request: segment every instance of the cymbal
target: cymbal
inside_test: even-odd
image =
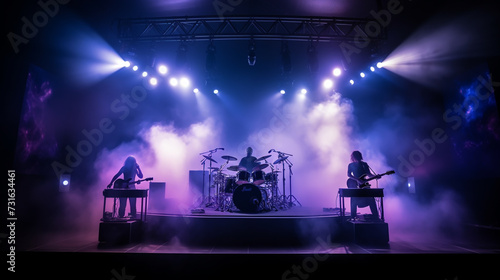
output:
[[[230,161],[236,161],[237,159],[237,158],[232,156],[226,155],[224,156],[223,156],[220,158]]]
[[[267,164],[261,164],[255,167],[254,167],[252,171],[254,172],[255,171],[259,171],[264,169],[268,167],[270,165],[266,163]]]
[[[240,166],[236,165],[234,166],[229,166],[227,169],[231,171],[239,171],[240,170]]]
[[[210,157],[209,157],[205,155],[202,156],[209,160],[216,163],[218,162],[216,161]]]
[[[286,160],[289,156],[285,156],[285,157],[278,158],[273,164],[278,164]]]
[[[272,156],[270,155],[265,155],[267,156],[263,156],[255,160],[256,161],[261,161],[266,159]]]

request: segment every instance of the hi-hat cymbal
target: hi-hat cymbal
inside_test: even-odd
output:
[[[230,161],[236,161],[237,159],[237,158],[232,156],[226,155],[224,156],[223,156],[220,158]]]
[[[209,157],[205,155],[202,156],[209,160],[216,163],[218,162],[216,161],[210,157]]]
[[[255,160],[256,161],[261,161],[266,159],[272,156],[270,155],[265,155],[267,156],[263,156]]]
[[[289,156],[285,156],[285,157],[278,158],[273,164],[278,164],[286,160]]]

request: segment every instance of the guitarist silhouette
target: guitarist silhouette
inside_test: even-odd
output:
[[[349,188],[357,188],[361,185],[364,185],[366,181],[365,176],[369,179],[373,178],[374,179],[378,176],[371,169],[367,163],[363,161],[362,153],[358,151],[353,151],[351,155],[351,162],[348,166],[347,175],[349,178],[347,184]],[[357,206],[361,208],[369,206],[372,214],[374,217],[378,218],[378,212],[374,197],[351,197],[351,219],[356,219]]]
[[[114,176],[111,181],[106,188],[110,188],[113,184],[113,182],[120,180],[114,187],[128,188],[135,189],[135,183],[129,184],[129,182],[135,181],[136,176],[143,179],[143,174],[133,155],[126,158],[123,166],[120,169]],[[124,217],[127,199],[126,197],[119,198],[119,216],[120,218]],[[132,218],[135,218],[136,214],[136,198],[129,197],[130,206],[130,210]],[[123,174],[123,180],[117,178]]]

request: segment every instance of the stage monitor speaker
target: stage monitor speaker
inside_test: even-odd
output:
[[[142,237],[142,222],[138,221],[125,221],[123,222],[101,222],[99,226],[99,241],[100,245],[119,245],[131,243],[140,241]]]
[[[150,182],[149,187],[149,207],[148,211],[153,212],[159,212],[163,211],[166,206],[166,201],[165,197],[166,189],[166,183],[164,182]]]
[[[201,195],[203,192],[205,197],[207,197],[209,193],[208,184],[209,184],[208,179],[209,181],[208,175],[209,175],[208,171],[196,170],[190,170],[189,173],[189,188],[192,193]],[[205,186],[204,188],[203,183],[203,181]]]
[[[389,235],[388,224],[384,222],[374,222],[376,223],[368,222],[348,222],[348,232],[350,233],[352,241],[359,244],[366,244],[381,245],[389,243]]]

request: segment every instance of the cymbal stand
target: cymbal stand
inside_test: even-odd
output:
[[[211,196],[211,192],[210,189],[212,182],[212,161],[216,163],[218,163],[216,161],[212,159],[212,154],[216,152],[222,148],[216,148],[199,154],[204,156],[203,157],[202,161],[203,167],[203,197],[204,197],[205,187],[205,160],[209,160],[210,164],[209,169],[210,170],[209,175],[209,182],[208,186],[209,188],[208,193],[208,197],[206,198],[206,203],[204,198],[202,199],[202,206],[204,202],[206,207],[212,207],[215,200],[215,198]],[[208,154],[209,155],[204,155],[204,154]]]
[[[224,181],[222,178],[222,174],[221,170],[223,169],[217,169],[214,181],[215,194],[214,197],[215,203],[214,207],[217,208],[214,210],[219,211],[220,209],[221,201],[221,195],[222,185]]]
[[[203,174],[202,183],[202,195],[200,205],[197,207],[202,207],[205,203],[205,172],[206,158],[203,158],[201,161],[202,166],[203,164],[203,171],[202,176]],[[209,191],[210,193],[210,190]]]
[[[268,207],[272,210],[278,211],[278,209],[276,206],[276,205],[278,202],[278,186],[277,177],[273,176],[276,174],[274,172],[275,168],[273,164],[272,163],[268,163],[267,159],[265,159],[265,163],[269,164],[270,169],[271,167],[271,172],[272,176],[271,179],[271,184],[270,186],[272,199],[269,200],[270,207]]]
[[[280,197],[280,208],[285,209],[289,208],[288,207],[287,203],[286,190],[285,168],[285,163],[286,159],[291,155],[278,151],[274,151],[278,153],[278,161],[281,161],[282,165],[282,172],[283,172],[282,176],[283,188],[283,192],[281,196]]]
[[[225,196],[224,198],[225,182],[224,177],[222,171],[229,162],[229,160],[227,160],[218,170],[217,168],[217,173],[215,182],[216,192],[216,197],[215,201],[216,205],[216,211],[225,211],[224,202]]]
[[[293,165],[288,158],[283,161],[288,164],[289,170],[289,187],[288,204],[290,207],[295,206],[295,202],[302,206],[300,202],[298,200],[292,193],[292,181],[291,179],[293,174],[292,169],[291,169]]]

